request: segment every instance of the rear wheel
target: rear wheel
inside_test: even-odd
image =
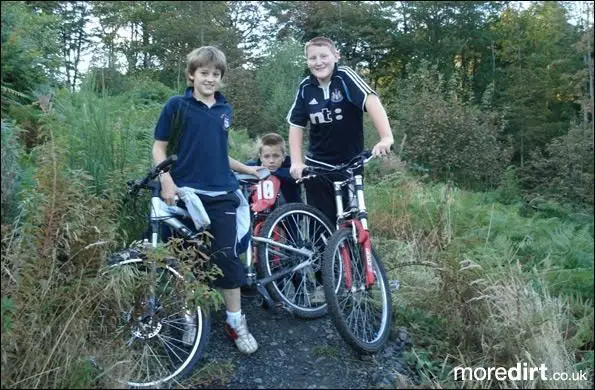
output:
[[[323,214],[312,206],[299,203],[288,203],[274,210],[266,219],[259,237],[267,238],[294,248],[310,250],[313,254],[310,263],[268,284],[267,288],[273,299],[286,305],[300,318],[316,318],[324,316],[327,310],[322,283],[321,263],[325,247],[333,231],[331,224]],[[308,261],[307,257],[272,244],[258,243],[258,261],[257,265],[260,278],[267,277],[277,272],[288,269]]]
[[[365,287],[365,278],[364,261],[360,244],[354,239],[352,228],[342,228],[334,233],[329,242],[325,251],[323,265],[323,283],[330,316],[340,334],[348,344],[361,353],[374,353],[380,350],[388,339],[392,322],[392,299],[385,270],[376,253],[372,250],[372,265],[375,281],[371,286]]]
[[[165,265],[155,265],[154,273],[151,263],[139,256],[130,256],[124,251],[112,256],[109,269],[109,280],[113,285],[108,287],[113,296],[108,298],[100,310],[104,332],[108,336],[106,341],[114,355],[102,356],[99,365],[109,377],[121,384],[135,388],[154,388],[177,382],[189,374],[197,363],[207,343],[210,329],[210,321],[201,308],[187,304],[183,278],[172,261]]]

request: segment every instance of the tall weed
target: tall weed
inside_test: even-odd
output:
[[[93,303],[103,287],[94,277],[114,241],[114,229],[115,209],[109,201],[85,192],[90,179],[83,171],[67,169],[62,151],[65,146],[52,142],[38,147],[38,168],[34,177],[36,185],[25,192],[20,223],[10,236],[4,236],[2,250],[2,297],[14,303],[11,328],[2,328],[2,387],[53,388],[87,387],[92,385],[92,375],[84,355]]]
[[[535,215],[530,218],[520,217],[518,205],[509,206],[486,201],[482,196],[460,190],[449,185],[423,185],[402,171],[366,189],[372,228],[378,240],[379,251],[389,270],[389,278],[401,280],[401,289],[395,295],[395,324],[407,327],[414,338],[415,348],[406,354],[427,384],[437,387],[460,386],[453,381],[452,368],[457,365],[476,367],[500,366],[511,367],[518,362],[547,366],[550,371],[574,372],[580,367],[587,367],[592,360],[593,336],[587,329],[592,329],[593,247],[592,226],[580,225],[571,220],[545,218]],[[592,367],[585,382],[548,383],[488,382],[464,383],[465,387],[511,386],[516,387],[537,386],[588,387],[592,378]]]
[[[73,169],[83,169],[91,175],[93,189],[97,195],[113,186],[122,185],[130,174],[144,172],[151,166],[151,145],[153,137],[153,129],[159,115],[160,107],[156,105],[135,105],[127,96],[115,96],[99,95],[93,90],[91,80],[76,94],[63,93],[56,96],[55,109],[52,126],[56,128],[57,135],[66,137],[68,166]]]
[[[51,135],[50,142],[37,148],[38,168],[34,177],[36,184],[25,193],[20,224],[11,233],[2,237],[2,388],[101,388],[119,386],[106,373],[121,366],[96,364],[100,362],[130,361],[129,352],[116,330],[114,319],[121,318],[123,302],[131,302],[139,283],[146,282],[146,278],[135,278],[129,273],[106,272],[107,260],[113,249],[119,246],[116,222],[120,205],[108,197],[94,194],[88,187],[93,178],[82,170],[68,168],[65,144],[67,138],[55,138]],[[219,273],[217,268],[205,267],[207,258],[199,253],[176,249],[172,245],[159,252],[163,256],[176,256],[182,263],[180,270],[185,277],[181,295],[203,307],[212,307],[221,304],[221,296],[206,283]],[[166,257],[151,259],[163,261]]]
[[[1,123],[1,205],[2,223],[11,223],[16,211],[17,204],[15,196],[18,191],[19,183],[22,173],[22,169],[19,163],[19,159],[23,152],[23,148],[18,141],[18,134],[20,129],[9,122],[3,119]]]

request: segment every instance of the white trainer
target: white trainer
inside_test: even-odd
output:
[[[258,344],[248,329],[246,320],[245,315],[242,315],[241,320],[238,326],[234,328],[230,326],[226,321],[225,325],[225,329],[227,333],[234,341],[237,347],[242,353],[251,354],[255,352],[258,348]]]
[[[184,320],[184,330],[182,338],[182,343],[186,345],[191,346],[194,344],[194,340],[197,332],[196,319],[195,315],[192,315],[189,311],[185,311],[183,318]]]

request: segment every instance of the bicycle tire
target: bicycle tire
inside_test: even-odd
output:
[[[105,318],[109,322],[117,322],[111,339],[106,341],[126,351],[126,358],[108,366],[106,360],[100,363],[109,378],[120,384],[132,388],[157,388],[178,383],[190,374],[200,359],[208,342],[210,330],[210,318],[201,307],[187,308],[184,298],[176,287],[183,283],[183,279],[172,260],[166,265],[155,268],[157,272],[155,294],[145,294],[144,289],[133,288],[134,303],[128,299],[119,306],[119,313],[112,313],[120,318]],[[143,285],[141,278],[148,274],[149,263],[142,257],[114,254],[109,264],[109,271],[121,271],[117,277],[141,280],[141,287],[147,287],[149,283]],[[145,307],[152,305],[157,308],[155,316],[145,316]],[[139,306],[145,306],[140,310],[142,319],[137,317]],[[154,296],[154,299],[146,299],[145,296]],[[121,345],[126,340],[126,346]]]
[[[356,286],[364,286],[364,280],[363,263],[361,257],[361,245],[354,239],[352,228],[341,228],[335,232],[329,241],[325,251],[322,271],[324,288],[330,316],[342,338],[353,348],[363,354],[370,354],[378,352],[385,344],[389,337],[392,324],[392,298],[387,276],[382,263],[373,249],[372,252],[372,263],[376,281],[371,289]],[[347,290],[341,248],[344,243],[348,245],[352,274],[352,288]],[[374,309],[374,306],[379,306],[381,314],[375,313],[371,316],[352,316],[358,309]],[[373,305],[378,302],[378,297],[380,305]],[[337,288],[331,288],[334,284]]]
[[[268,284],[267,289],[274,300],[286,304],[297,317],[308,319],[319,318],[327,314],[327,307],[322,286],[321,264],[325,246],[333,231],[332,225],[322,213],[311,205],[299,203],[289,203],[279,207],[268,215],[261,230],[261,237],[279,240],[288,245],[295,247],[305,247],[314,251],[315,260],[313,264],[294,272]],[[258,243],[258,255],[257,270],[260,278],[267,277],[278,271],[297,265],[303,258],[281,249],[264,243]]]

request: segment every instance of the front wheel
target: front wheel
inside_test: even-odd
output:
[[[105,337],[104,345],[112,352],[106,356],[102,356],[98,363],[107,376],[119,383],[134,388],[155,388],[175,383],[190,374],[200,358],[207,343],[210,329],[210,321],[201,307],[193,306],[187,303],[183,277],[176,269],[176,265],[170,260],[167,265],[159,265],[152,263],[142,256],[130,255],[126,251],[112,256],[108,270],[108,284],[105,302],[100,305],[102,332]]]
[[[366,287],[364,264],[365,260],[362,255],[361,246],[354,237],[351,228],[343,228],[336,231],[330,239],[325,251],[322,271],[324,289],[330,316],[342,338],[356,350],[362,353],[374,353],[379,351],[384,345],[388,339],[392,322],[392,299],[385,270],[376,253],[372,250],[372,265],[375,281],[371,286]]]
[[[266,238],[293,248],[307,250],[313,255],[309,258],[289,249],[280,247],[273,244],[258,243],[258,260],[257,267],[260,277],[267,277],[299,265],[298,269],[283,276],[269,283],[267,288],[272,297],[278,302],[284,303],[297,316],[303,318],[318,318],[324,316],[327,310],[322,282],[321,265],[324,249],[333,231],[331,223],[321,212],[310,205],[298,203],[288,203],[276,209],[267,217],[260,233],[260,237]]]

